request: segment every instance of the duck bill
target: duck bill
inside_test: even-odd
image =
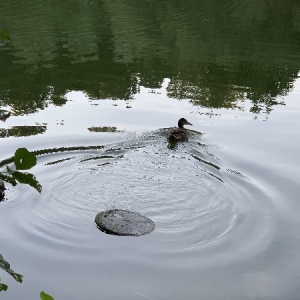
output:
[[[189,125],[193,125],[193,124],[187,121],[187,123],[185,124]]]

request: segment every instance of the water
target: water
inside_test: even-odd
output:
[[[293,1],[271,4],[231,1],[224,6],[216,1],[208,3],[193,1],[182,3],[147,1],[142,7],[139,2],[107,1],[51,3],[32,1],[24,5],[5,1],[0,4],[1,27],[10,33],[12,40],[0,46],[0,81],[0,105],[13,113],[1,126],[6,137],[0,139],[1,159],[11,156],[19,146],[34,150],[63,147],[99,145],[99,149],[51,153],[38,156],[38,164],[31,171],[43,186],[41,195],[28,186],[7,187],[6,200],[0,203],[0,252],[15,272],[24,275],[20,284],[1,268],[1,283],[8,284],[8,290],[1,293],[1,299],[35,299],[42,290],[60,299],[299,299],[300,242],[299,193],[299,97],[300,93],[299,68],[299,5]],[[139,237],[118,237],[105,234],[98,230],[94,222],[95,215],[100,211],[112,208],[130,209],[151,218],[157,226],[152,233]],[[170,150],[166,141],[167,127],[174,126],[181,116],[192,123],[189,142]],[[109,132],[102,132],[104,127],[116,128]],[[100,128],[100,132],[92,131],[91,127]]]

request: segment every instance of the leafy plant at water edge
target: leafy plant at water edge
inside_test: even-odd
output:
[[[51,296],[42,291],[40,294],[40,299],[43,300],[53,300],[55,299]]]
[[[42,187],[33,174],[17,171],[20,170],[27,170],[31,168],[36,165],[36,155],[25,148],[20,148],[16,150],[13,158],[13,162],[16,170],[14,170],[7,166],[6,169],[7,172],[0,172],[0,180],[6,181],[14,186],[16,186],[18,182],[23,184],[27,184],[33,187],[39,192],[41,193]]]
[[[0,293],[1,291],[5,291],[9,288],[8,287],[7,285],[0,282]]]
[[[0,268],[4,270],[9,274],[17,281],[21,283],[22,283],[23,279],[23,277],[22,275],[17,273],[12,270],[9,263],[5,260],[1,254],[0,255]],[[1,283],[1,278],[0,280],[0,292],[2,291],[6,291],[8,288],[7,284]]]
[[[101,149],[105,146],[101,145],[96,145],[94,146],[81,146],[67,147],[63,147],[48,149],[44,149],[30,152],[25,148],[20,148],[16,151],[14,156],[3,160],[0,163],[0,167],[7,166],[9,164],[14,163],[16,168],[20,170],[30,169],[32,167],[36,164],[36,155],[43,155],[49,153],[57,153],[69,151],[81,151],[95,149]],[[1,181],[7,182],[14,186],[18,183],[28,184],[35,188],[35,189],[41,193],[42,187],[36,179],[32,174],[22,172],[14,171],[7,167],[7,172],[0,172],[0,202],[4,197],[4,189],[6,188],[1,188]]]
[[[31,168],[36,165],[36,156],[34,153],[30,152],[25,148],[20,148],[16,150],[14,157],[14,163],[15,165],[17,170],[26,170]]]

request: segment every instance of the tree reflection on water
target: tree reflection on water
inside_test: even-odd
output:
[[[70,90],[82,90],[92,99],[129,99],[139,92],[140,86],[151,88],[160,88],[165,77],[170,79],[167,96],[176,99],[188,99],[195,105],[213,108],[238,108],[242,100],[251,100],[253,113],[265,112],[270,113],[274,105],[283,104],[279,99],[290,91],[299,71],[300,35],[300,5],[295,0],[268,2],[254,1],[243,2],[232,0],[223,4],[216,0],[210,1],[189,0],[188,2],[158,1],[147,1],[141,6],[138,1],[110,1],[104,0],[96,2],[68,1],[59,5],[43,5],[41,1],[28,1],[23,4],[15,0],[0,4],[0,17],[5,20],[5,31],[10,32],[11,40],[0,48],[0,102],[1,106],[11,105],[15,115],[29,114],[46,108],[50,103],[61,106],[66,103],[65,94]],[[6,17],[14,14],[14,18]]]

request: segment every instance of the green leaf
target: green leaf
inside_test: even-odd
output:
[[[42,291],[40,294],[40,299],[43,300],[53,300],[55,299],[51,296]]]
[[[0,174],[0,179],[1,179],[6,182],[10,183],[11,185],[16,186],[17,184],[16,180],[11,176],[2,174],[1,172]]]
[[[14,162],[17,170],[26,170],[31,168],[36,165],[36,156],[35,154],[30,152],[25,148],[20,148],[16,150],[14,157]]]
[[[12,274],[11,272],[11,274],[15,280],[21,283],[23,282],[23,275],[13,272]]]
[[[0,282],[0,293],[1,291],[5,291],[9,288],[8,287],[7,285]]]
[[[12,177],[19,182],[25,184],[27,184],[34,188],[40,193],[41,193],[42,187],[33,174],[27,173],[17,172],[19,171],[15,171],[12,173]]]

